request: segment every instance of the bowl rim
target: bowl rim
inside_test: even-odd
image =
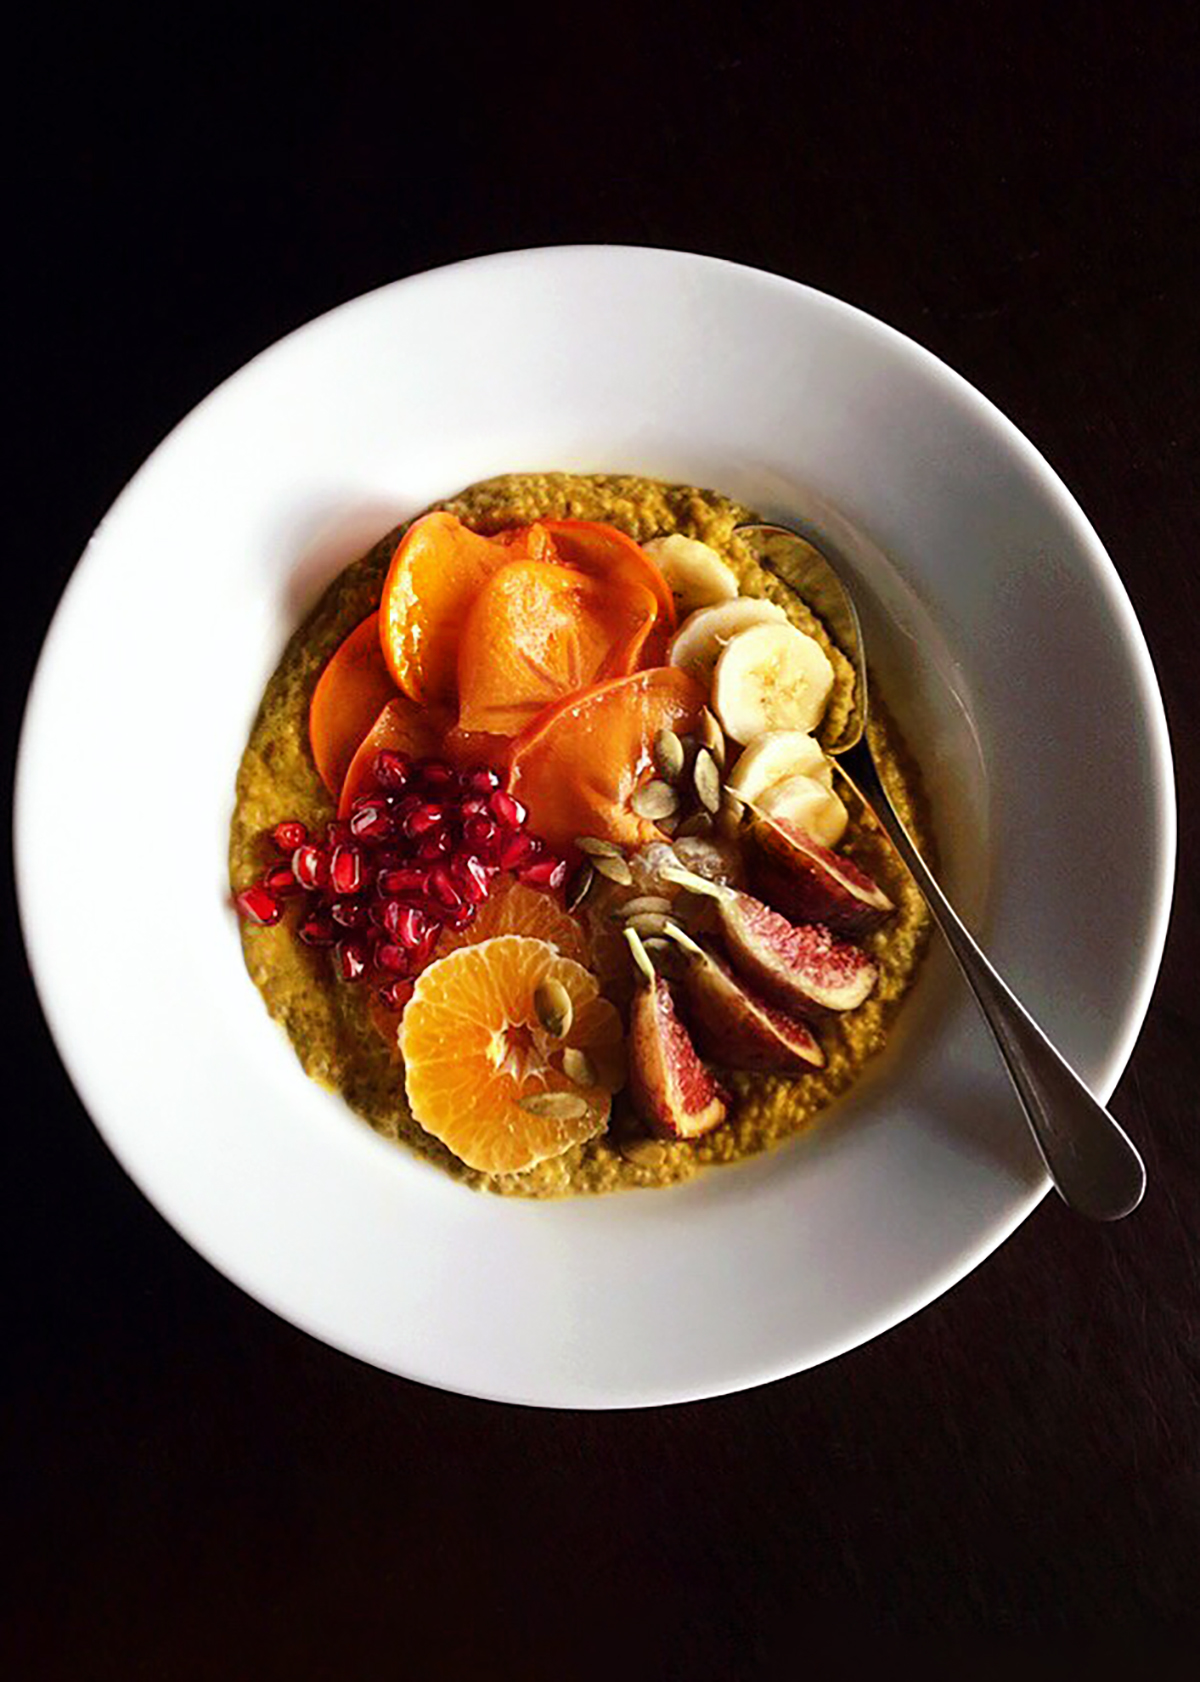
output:
[[[15,767],[12,836],[18,921],[36,994],[59,1057],[86,1113],[127,1175],[205,1261],[290,1323],[375,1366],[378,1358],[344,1332],[297,1318],[294,1308],[277,1305],[239,1266],[217,1256],[218,1247],[158,1194],[151,1196],[126,1155],[104,1099],[96,1103],[89,1074],[77,1055],[69,1024],[61,1020],[30,904],[26,865],[32,820],[30,789],[38,723],[54,662],[54,647],[103,530],[133,492],[136,482],[183,425],[252,374],[260,361],[331,317],[348,313],[385,293],[438,286],[449,276],[472,270],[492,271],[593,256],[731,272],[748,284],[791,296],[799,292],[876,343],[891,348],[974,413],[1027,472],[1084,555],[1131,664],[1151,752],[1155,807],[1150,819],[1158,841],[1151,864],[1154,915],[1147,922],[1128,1003],[1093,1088],[1107,1104],[1141,1032],[1162,961],[1172,905],[1177,849],[1177,808],[1170,733],[1150,651],[1120,574],[1092,524],[1060,475],[1002,410],[942,358],[869,312],[799,280],[725,258],[649,245],[583,243],[542,245],[483,254],[381,283],[322,311],[264,346],[173,421],[153,448],[139,461],[99,520],[63,587],[46,629],[23,709]],[[457,1393],[523,1405],[616,1408],[662,1405],[726,1394],[788,1377],[843,1355],[906,1320],[955,1286],[1013,1234],[1051,1188],[1046,1181],[1014,1196],[1008,1211],[931,1278],[928,1286],[810,1358],[780,1360],[757,1371],[741,1371],[731,1383],[664,1394],[640,1390],[565,1402],[448,1382],[442,1375],[408,1366],[401,1375]],[[363,1145],[394,1148],[371,1136]]]

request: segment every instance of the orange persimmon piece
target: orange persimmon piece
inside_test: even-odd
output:
[[[513,559],[510,548],[475,533],[448,512],[434,511],[413,522],[396,548],[384,585],[380,608],[380,636],[384,658],[398,687],[414,701],[453,704],[456,697],[458,643],[466,613],[481,587],[494,572]]]
[[[658,617],[641,650],[641,665],[651,667],[666,663],[668,646],[677,624],[674,598],[662,574],[634,540],[610,525],[585,520],[547,520],[539,523],[552,542],[558,558],[563,565],[622,587],[638,586],[651,592],[658,605]]]
[[[449,715],[439,710],[419,706],[403,696],[394,696],[382,709],[354,755],[342,785],[338,809],[339,817],[347,817],[356,796],[374,785],[374,757],[385,748],[415,758],[436,757],[450,722]]]
[[[646,589],[630,583],[618,584],[539,560],[518,560],[499,570],[482,588],[468,614],[459,647],[460,726],[465,730],[517,735],[545,708],[601,681],[635,671],[639,652],[656,617],[656,600]]]
[[[515,744],[509,787],[529,808],[529,829],[556,849],[569,848],[578,836],[592,836],[635,847],[664,838],[654,823],[633,813],[628,802],[637,787],[654,774],[652,750],[656,732],[667,727],[682,735],[698,730],[707,700],[702,687],[679,667],[660,667],[637,672],[569,698],[541,716]]]
[[[333,796],[339,796],[347,771],[362,740],[371,729],[386,702],[396,694],[396,686],[385,663],[380,645],[378,613],[373,613],[344,639],[323,670],[312,695],[309,716],[309,736],[314,759],[320,777]]]

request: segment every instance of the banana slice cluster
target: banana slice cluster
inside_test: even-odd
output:
[[[762,598],[738,595],[737,577],[712,547],[676,534],[644,545],[675,596],[681,619],[668,657],[710,691],[712,708],[727,738],[744,748],[726,778],[732,792],[770,815],[790,820],[827,848],[837,846],[847,826],[847,810],[833,787],[833,765],[812,734],[824,714],[834,682],[834,670],[820,643],[793,626],[780,606]]]

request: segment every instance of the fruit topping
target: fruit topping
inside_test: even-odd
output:
[[[309,712],[309,739],[317,770],[328,791],[338,798],[355,753],[387,702],[396,694],[396,685],[385,662],[380,645],[378,613],[373,613],[345,638],[325,667],[314,689]]]
[[[810,834],[823,846],[835,847],[844,834],[848,823],[848,812],[838,794],[819,780],[808,776],[799,775],[786,778],[769,789],[760,798],[757,810],[768,817],[778,819]]]
[[[807,733],[821,720],[833,685],[834,670],[821,644],[791,624],[757,624],[736,634],[722,651],[713,670],[713,708],[726,734],[737,742],[748,743],[766,731],[788,730]]]
[[[657,614],[641,652],[640,664],[646,668],[666,662],[667,650],[676,625],[676,614],[673,595],[660,571],[633,540],[610,525],[582,520],[548,520],[540,524],[552,543],[556,558],[564,565],[592,578],[600,579],[623,594],[647,589],[657,602]]]
[[[859,938],[879,926],[895,909],[887,894],[851,859],[834,853],[786,819],[758,817],[751,832],[756,846],[752,859],[752,880],[757,896],[794,922],[821,922],[836,933]]]
[[[701,1049],[716,1063],[730,1069],[798,1073],[824,1064],[823,1051],[806,1024],[755,994],[719,957],[701,947],[675,925],[669,925],[666,933],[688,954],[682,980],[689,1021]]]
[[[675,601],[676,611],[680,618],[700,608],[736,598],[738,594],[738,580],[733,571],[709,545],[678,533],[646,542],[642,547],[662,573]]]
[[[670,646],[670,663],[685,670],[707,689],[711,682],[716,663],[725,646],[740,632],[752,626],[765,623],[787,624],[786,614],[777,604],[761,598],[746,596],[694,611],[681,624]]]
[[[710,1132],[726,1118],[726,1103],[711,1073],[701,1060],[676,1011],[668,982],[656,973],[639,935],[630,928],[625,935],[643,979],[631,1006],[628,1047],[630,1092],[637,1112],[646,1124],[667,1136],[688,1139]]]
[[[348,819],[358,796],[381,789],[396,793],[406,787],[411,765],[436,751],[446,727],[446,718],[435,710],[419,707],[403,696],[395,696],[382,709],[360,743],[347,770],[341,787],[339,816]]]

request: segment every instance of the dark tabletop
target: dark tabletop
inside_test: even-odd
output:
[[[4,1634],[23,1677],[307,1677],[405,1672],[444,1676],[789,1676],[814,1631],[1042,1631],[1178,1627],[1196,1615],[1200,1545],[1200,891],[1200,613],[1197,29],[1163,24],[1166,7],[955,8],[892,9],[882,34],[855,5],[824,16],[804,5],[679,10],[668,28],[599,8],[581,16],[441,9],[418,27],[407,8],[172,8],[135,35],[98,7],[85,34],[44,6],[8,55],[18,133],[6,268],[16,282],[4,609],[8,755],[39,640],[93,524],[156,441],[219,380],[290,327],[385,280],[487,250],[571,241],[637,242],[716,253],[804,280],[872,311],[946,359],[1009,414],[1064,476],[1107,544],[1148,634],[1174,732],[1182,831],[1173,927],[1153,1006],[1112,1106],[1147,1154],[1151,1189],[1137,1217],[1109,1229],[1086,1225],[1050,1198],[996,1256],[918,1318],[827,1367],[753,1393],[649,1413],[595,1415],[489,1406],[391,1378],[321,1346],[256,1305],[201,1261],[134,1190],[92,1129],[52,1050],[10,926],[6,986],[4,1541]],[[134,827],[154,813],[153,783],[125,791]],[[62,767],[64,820],[88,831]],[[115,891],[142,917],[135,870]]]

